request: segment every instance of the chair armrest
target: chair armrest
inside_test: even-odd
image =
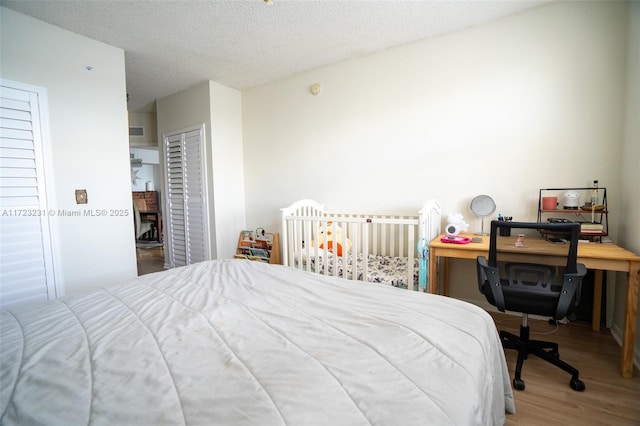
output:
[[[558,302],[554,319],[558,320],[567,316],[580,301],[582,279],[583,279],[587,272],[586,267],[582,264],[577,264],[576,266],[577,272],[564,274],[563,284]]]
[[[505,312],[505,305],[504,296],[502,290],[502,285],[500,280],[499,271],[497,267],[488,266],[487,259],[483,256],[479,256],[477,259],[477,270],[478,284],[480,292],[484,294],[483,284],[488,280],[490,290],[496,307],[502,312]]]

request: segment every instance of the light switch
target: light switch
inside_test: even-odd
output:
[[[87,195],[87,191],[83,189],[79,190],[75,190],[76,203],[79,204],[87,204],[88,200]]]

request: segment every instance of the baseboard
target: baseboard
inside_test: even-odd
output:
[[[622,347],[623,330],[620,329],[618,325],[614,322],[611,326],[610,330],[613,337],[616,342]],[[640,354],[638,350],[634,350],[633,359],[633,363],[636,368],[640,371]]]

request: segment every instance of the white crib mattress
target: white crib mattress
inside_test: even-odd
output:
[[[335,256],[328,252],[326,266],[324,260],[324,253],[318,253],[317,257],[314,255],[309,256],[310,266],[311,270],[323,274],[341,277],[345,277],[345,270],[347,278],[376,283],[385,284],[406,289],[408,285],[407,281],[409,260],[407,257],[368,254],[366,257],[367,272],[366,281],[364,276],[365,256],[361,253],[356,253],[355,266],[352,254],[343,257]],[[419,279],[419,258],[413,259],[413,277],[411,284],[414,288],[417,284]],[[357,278],[353,278],[353,272],[355,268]],[[303,259],[302,269],[306,268],[306,264]]]
[[[283,267],[242,260],[212,261],[141,277],[130,282],[84,294],[2,311],[0,315],[0,412],[2,424],[95,425],[178,425],[182,424],[267,425],[398,425],[431,424],[486,425],[503,424],[505,410],[514,411],[514,402],[503,352],[493,320],[486,312],[470,304],[453,299],[373,284],[365,288],[360,284]]]

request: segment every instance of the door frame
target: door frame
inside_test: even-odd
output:
[[[37,99],[38,114],[31,117],[34,134],[34,148],[36,152],[36,171],[42,173],[42,182],[40,186],[43,190],[44,202],[40,202],[42,217],[41,221],[43,248],[45,255],[45,267],[47,279],[52,281],[47,283],[47,294],[48,300],[65,296],[65,291],[60,254],[61,254],[59,225],[57,215],[55,190],[54,167],[52,151],[52,140],[50,130],[48,99],[48,92],[46,88],[16,81],[0,77],[0,87],[5,87],[16,90],[28,92],[35,95]]]

